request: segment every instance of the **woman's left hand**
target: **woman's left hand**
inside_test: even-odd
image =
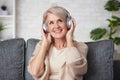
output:
[[[73,35],[75,27],[75,21],[72,17],[71,22],[72,23],[71,26],[66,35],[67,45],[68,46],[74,46],[73,43]]]

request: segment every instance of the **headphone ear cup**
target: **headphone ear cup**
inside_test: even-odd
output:
[[[66,22],[67,20],[66,24],[67,22],[67,28],[70,29],[72,23],[71,22],[71,16],[68,16]]]
[[[49,31],[47,26],[44,21],[42,25],[44,31],[46,32],[50,32]]]

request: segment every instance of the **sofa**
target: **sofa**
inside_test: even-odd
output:
[[[30,74],[28,72],[27,68],[30,57],[31,57],[37,43],[38,43],[39,39],[35,39],[33,38],[29,39],[26,41],[22,38],[13,38],[15,39],[10,39],[2,41],[0,41],[0,80],[34,80]],[[120,80],[120,61],[118,60],[113,60],[114,49],[114,45],[112,41],[110,40],[100,40],[102,41],[90,42],[84,42],[88,45],[88,49],[89,48],[87,57],[88,63],[88,71],[84,76],[84,80]]]

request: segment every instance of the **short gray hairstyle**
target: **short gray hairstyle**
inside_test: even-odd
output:
[[[66,20],[67,16],[71,15],[70,14],[65,8],[58,6],[54,6],[50,8],[43,14],[43,21],[45,22],[49,13],[53,14],[65,20]]]

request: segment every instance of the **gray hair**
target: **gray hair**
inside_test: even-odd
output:
[[[67,16],[69,16],[70,15],[68,11],[64,8],[59,6],[54,6],[50,8],[43,14],[43,21],[45,22],[47,18],[48,14],[49,13],[53,14],[65,20],[66,20]]]

